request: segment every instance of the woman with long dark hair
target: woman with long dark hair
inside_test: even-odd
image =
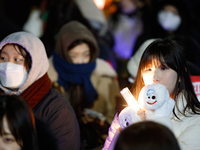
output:
[[[171,98],[175,100],[175,106],[170,116],[171,120],[166,119],[165,117],[153,120],[160,122],[168,124],[172,124],[173,130],[182,150],[192,150],[199,149],[200,145],[198,139],[200,138],[199,134],[197,134],[200,130],[199,126],[200,118],[200,103],[197,98],[195,94],[193,86],[190,78],[190,74],[184,57],[184,51],[175,41],[168,39],[157,39],[148,46],[144,52],[141,59],[139,66],[138,73],[132,88],[132,93],[137,100],[140,92],[143,87],[147,85],[157,83],[165,85],[169,93]],[[110,149],[110,143],[112,143],[113,136],[115,135],[116,131],[120,127],[118,119],[118,114],[120,113],[119,110],[114,119],[109,131],[109,136],[108,136],[103,149]],[[145,119],[145,112],[140,112],[139,110],[140,117]]]
[[[38,145],[35,126],[35,119],[33,114],[26,103],[23,99],[23,98],[16,96],[9,96],[3,95],[5,96],[0,96],[0,128],[1,126],[0,133],[0,147],[4,148],[8,148],[12,146],[13,150],[25,149],[36,150],[38,149]]]
[[[52,132],[49,128],[50,127],[41,120],[35,117],[32,111],[26,102],[21,96],[11,95],[0,95],[0,149],[9,150],[39,150],[46,149],[57,150],[58,148],[57,141]]]

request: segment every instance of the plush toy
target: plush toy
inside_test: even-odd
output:
[[[137,122],[141,121],[140,117],[137,115],[137,111],[132,107],[129,106],[125,108],[120,112],[119,117],[119,123],[120,125],[122,130],[132,124]]]
[[[132,124],[137,122],[141,121],[140,117],[137,114],[137,110],[138,112],[139,108],[144,109],[145,111],[146,120],[154,120],[165,117],[166,118],[169,120],[170,120],[170,115],[174,107],[175,103],[175,101],[174,100],[170,98],[167,88],[164,85],[160,84],[153,84],[145,86],[144,86],[140,92],[138,100],[138,104],[137,101],[133,98],[131,98],[130,93],[128,94],[129,96],[124,97],[126,100],[127,102],[129,98],[129,106],[125,108],[120,112],[119,117],[119,123],[121,127],[121,129],[123,129]],[[130,101],[135,101],[134,104],[135,105],[139,105],[136,107],[132,107],[134,106],[130,104]],[[164,124],[170,128],[171,128],[171,124],[166,124],[161,121],[160,123]]]
[[[169,117],[174,107],[175,103],[176,102],[172,99],[170,97],[167,89],[166,86],[165,86],[161,84],[151,84],[142,88],[142,89],[140,92],[138,99],[139,106],[144,109],[145,109],[146,119],[147,120],[152,120],[157,119],[163,117]]]

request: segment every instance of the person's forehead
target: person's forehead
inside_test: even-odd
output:
[[[159,59],[160,58],[150,57],[146,60],[145,65],[146,66],[150,65],[157,66],[158,66],[164,63],[165,62],[163,58]]]
[[[177,8],[173,5],[167,4],[169,5],[166,5],[162,8],[165,10],[167,10],[173,12],[175,14],[179,14],[179,12]]]
[[[7,54],[18,55],[22,55],[21,52],[18,47],[14,45],[8,44],[9,45],[5,45],[0,52],[2,54]],[[24,51],[26,50],[22,51],[23,53],[27,53]]]

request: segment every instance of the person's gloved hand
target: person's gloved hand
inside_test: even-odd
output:
[[[140,92],[138,100],[139,106],[143,109],[145,109],[146,120],[151,120],[163,117],[169,117],[174,107],[175,103],[175,101],[174,100],[170,98],[167,88],[164,85],[160,84],[151,84],[151,85],[144,86]]]
[[[121,127],[122,130],[128,126],[139,121],[141,121],[140,117],[137,115],[137,111],[132,107],[129,107],[131,106],[125,108],[120,112],[119,117],[119,123]]]

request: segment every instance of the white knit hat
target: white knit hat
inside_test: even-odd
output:
[[[149,44],[150,44],[157,39],[149,39],[142,43],[141,45],[135,54],[136,55],[133,55],[130,59],[127,64],[127,67],[128,71],[132,77],[136,77],[140,61],[142,55],[145,50]]]

